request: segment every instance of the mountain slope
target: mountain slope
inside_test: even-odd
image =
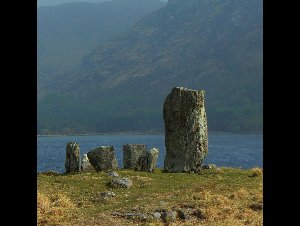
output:
[[[111,131],[163,129],[162,106],[165,97],[174,86],[183,86],[195,89],[204,89],[206,93],[206,102],[209,131],[262,131],[262,0],[247,1],[235,0],[172,0],[164,7],[146,16],[135,24],[128,32],[123,33],[109,42],[102,45],[84,58],[80,66],[57,84],[56,89],[61,95],[53,94],[50,99],[43,100],[40,105],[40,128],[48,128],[52,130],[61,131],[61,122],[65,123],[64,127],[76,131],[93,131],[98,132]],[[65,100],[66,106],[59,112],[49,115],[50,109],[54,110],[57,103]],[[81,129],[75,128],[74,121],[81,125]],[[78,109],[75,115],[70,113],[70,109]],[[50,128],[44,123],[47,118]]]
[[[72,3],[55,6],[41,7],[37,9],[37,33],[38,81],[38,89],[39,93],[38,97],[45,94],[51,87],[51,81],[60,79],[60,77],[73,68],[76,64],[80,63],[80,59],[87,54],[98,45],[108,40],[112,37],[121,33],[126,30],[139,19],[145,15],[166,5],[158,0],[116,0],[100,3]]]

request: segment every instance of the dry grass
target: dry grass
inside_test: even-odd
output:
[[[213,169],[205,170],[199,174],[165,173],[158,171],[154,173],[141,172],[126,170],[119,170],[118,174],[123,177],[129,177],[133,182],[133,187],[129,189],[119,188],[113,189],[107,186],[110,179],[105,173],[87,173],[68,175],[38,175],[38,225],[161,225],[167,225],[160,221],[150,220],[143,221],[139,219],[132,220],[119,216],[112,216],[113,211],[123,214],[130,213],[145,213],[150,214],[159,210],[175,210],[182,209],[189,213],[190,219],[185,221],[178,219],[168,225],[262,225],[262,205],[263,201],[262,186],[262,174],[251,176],[258,169],[245,170],[229,168],[223,168],[218,171]],[[106,202],[96,202],[92,200],[94,196],[103,191],[112,191],[117,195]]]
[[[37,196],[37,221],[38,225],[60,225],[68,220],[68,211],[74,208],[75,206],[73,202],[65,195],[59,193],[57,194],[50,195],[46,195],[38,191]]]
[[[251,171],[251,175],[249,176],[253,177],[262,176],[263,174],[263,169],[259,168],[255,167],[257,168],[252,168]]]

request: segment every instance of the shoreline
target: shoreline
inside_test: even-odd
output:
[[[94,133],[76,134],[48,134],[50,135],[37,134],[37,137],[52,137],[75,136],[94,136],[113,135],[163,135],[166,133],[162,132],[109,132],[105,133]],[[215,131],[211,131],[210,134],[218,134],[222,135],[237,134],[248,134],[259,135],[263,135],[263,132],[233,132]]]

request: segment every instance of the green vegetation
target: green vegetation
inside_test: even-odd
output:
[[[263,203],[262,194],[262,169],[257,168],[246,170],[230,168],[221,168],[220,170],[214,169],[203,170],[200,174],[164,173],[159,170],[154,173],[141,172],[128,170],[119,170],[118,175],[130,178],[134,182],[130,189],[120,188],[111,189],[108,185],[110,178],[104,173],[55,174],[55,173],[42,174],[37,175],[38,187],[38,225],[164,225],[159,221],[143,221],[138,219],[132,220],[112,215],[113,212],[126,213],[152,213],[159,208],[168,210],[187,207],[202,214],[201,218],[193,217],[185,222],[179,219],[173,225],[262,225],[262,209]],[[97,194],[106,191],[112,191],[117,195],[104,202],[94,200]]]
[[[162,109],[164,99],[174,86],[182,86],[198,90],[202,89],[206,91],[205,98],[209,131],[254,132],[261,132],[263,123],[263,107],[262,92],[263,88],[262,19],[262,1],[220,0],[213,1],[203,0],[177,0],[170,3],[156,11],[147,15],[137,22],[127,31],[115,37],[104,43],[83,58],[81,64],[70,73],[66,73],[62,76],[47,80],[47,91],[38,103],[38,134],[46,130],[50,133],[65,133],[106,132],[163,130]]]

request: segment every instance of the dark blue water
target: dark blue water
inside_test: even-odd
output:
[[[81,155],[86,153],[90,150],[99,146],[108,145],[114,146],[117,160],[119,164],[119,168],[122,168],[122,148],[123,144],[145,144],[148,149],[154,147],[159,148],[160,152],[157,166],[159,168],[163,168],[165,153],[164,135],[99,135],[95,136],[57,136],[37,137],[37,171],[39,172],[53,170],[64,173],[65,149],[66,143],[72,141],[79,143]],[[258,166],[263,167],[263,134],[214,134],[212,133],[208,135],[209,141],[209,152],[205,162],[206,163],[216,164],[218,166],[245,168],[250,168]]]

